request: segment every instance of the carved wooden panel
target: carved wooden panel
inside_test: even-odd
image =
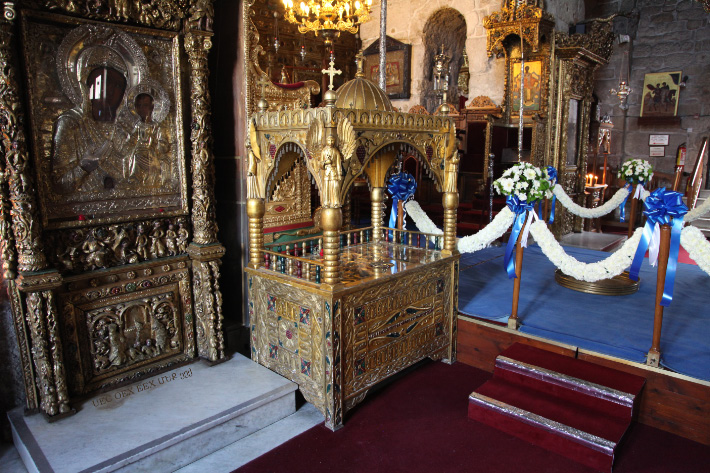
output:
[[[346,399],[372,386],[377,382],[448,345],[450,336],[447,320],[452,308],[450,267],[444,265],[426,272],[421,272],[401,278],[393,283],[382,284],[343,298],[344,363],[343,367],[345,395]]]
[[[90,0],[25,0],[18,12],[14,2],[4,2],[0,26],[0,132],[5,165],[0,177],[0,248],[4,277],[8,280],[29,409],[38,409],[48,416],[71,414],[73,397],[133,380],[200,355],[214,362],[224,358],[218,265],[224,249],[217,240],[207,58],[211,46],[212,0],[94,2]]]
[[[188,259],[183,258],[169,262],[137,266],[127,270],[118,269],[98,275],[77,277],[68,279],[57,299],[64,326],[66,361],[70,368],[70,393],[82,394],[125,382],[170,365],[194,357],[195,348]]]

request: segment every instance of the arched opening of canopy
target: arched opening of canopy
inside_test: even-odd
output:
[[[370,225],[371,221],[370,209],[371,205],[371,197],[370,193],[373,188],[387,188],[391,176],[401,171],[407,172],[415,179],[417,186],[414,196],[414,200],[423,200],[431,205],[434,216],[438,218],[440,224],[443,217],[441,176],[432,172],[430,160],[434,152],[433,148],[422,149],[406,140],[384,143],[373,151],[363,164],[361,173],[351,180],[344,183],[345,205],[349,204],[350,209],[344,207],[345,222],[350,222],[352,226]],[[385,191],[385,211],[387,216],[391,210],[392,198],[389,192]],[[384,218],[385,224],[388,218]]]
[[[265,241],[269,243],[274,241],[315,231],[314,226],[315,212],[319,205],[319,194],[313,178],[307,166],[307,158],[305,150],[298,142],[285,142],[275,151],[273,168],[267,177],[265,191],[265,203],[264,228]]]

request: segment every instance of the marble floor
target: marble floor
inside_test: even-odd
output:
[[[228,473],[274,448],[314,426],[324,422],[324,417],[313,405],[306,403],[293,414],[215,452],[193,463],[178,469],[178,473]],[[15,447],[8,443],[1,443],[0,448],[0,473],[28,473]]]

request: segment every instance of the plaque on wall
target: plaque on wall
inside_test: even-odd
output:
[[[187,201],[178,33],[107,24],[50,14],[25,13],[22,21],[24,65],[27,73],[32,143],[38,160],[36,168],[41,214],[45,229],[122,221],[139,218],[164,217],[187,213]]]

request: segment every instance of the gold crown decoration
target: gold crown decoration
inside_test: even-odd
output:
[[[79,69],[81,73],[80,80],[83,82],[92,70],[99,67],[109,67],[114,69],[126,77],[128,68],[127,67],[125,61],[119,53],[110,47],[100,45],[98,46],[92,46],[83,51],[79,59],[80,67]]]

